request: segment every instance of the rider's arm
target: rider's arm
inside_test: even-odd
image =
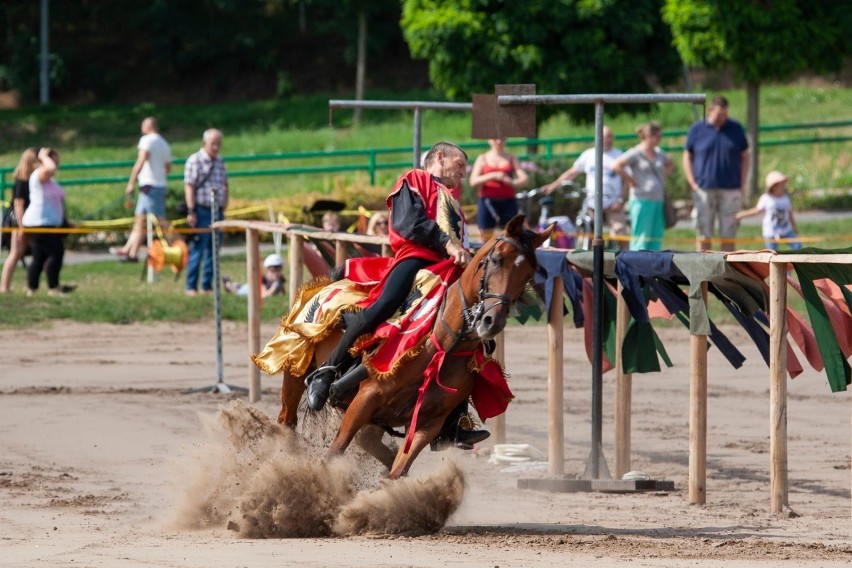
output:
[[[390,216],[391,223],[395,232],[405,239],[412,242],[446,254],[446,248],[449,238],[439,227],[437,223],[427,217],[425,205],[422,199],[411,190],[407,182],[403,181],[402,185],[397,193],[392,197]]]

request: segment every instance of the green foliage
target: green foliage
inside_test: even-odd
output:
[[[671,26],[675,46],[687,64],[698,67],[717,68],[730,64],[741,79],[755,83],[771,80],[785,80],[802,71],[821,73],[840,69],[850,53],[849,29],[852,4],[849,0],[774,0],[770,2],[759,0],[665,0],[662,19]]]
[[[397,86],[394,73],[410,62],[398,24],[400,6],[396,0],[373,0],[369,2],[318,0],[220,0],[204,2],[193,0],[154,0],[150,2],[101,2],[90,0],[68,0],[50,3],[50,42],[51,100],[65,102],[164,100],[220,101],[226,99],[267,98],[291,89],[297,93],[354,88],[355,13],[365,8],[372,15],[368,40],[368,76],[378,84]],[[16,90],[24,101],[36,101],[39,87],[38,67],[40,2],[28,0],[4,0],[0,5],[0,28],[5,32],[0,47],[0,90]]]
[[[428,60],[432,85],[452,100],[469,100],[472,93],[492,93],[495,84],[518,83],[536,83],[538,93],[649,92],[656,85],[669,85],[678,78],[681,70],[677,54],[671,46],[671,35],[659,16],[662,1],[624,2],[607,1],[553,2],[538,0],[510,3],[497,0],[404,0],[402,22],[404,36],[414,56]],[[587,120],[593,118],[593,108],[585,105],[562,107],[573,116]],[[635,104],[621,108],[609,107],[610,112],[643,110]],[[541,119],[556,111],[551,107],[541,107],[538,114]]]

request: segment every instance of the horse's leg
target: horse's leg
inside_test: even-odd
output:
[[[305,386],[300,377],[294,377],[290,372],[285,370],[283,374],[281,395],[282,407],[278,418],[278,422],[291,428],[295,429],[298,419],[298,406],[305,390]]]
[[[395,453],[386,445],[381,441],[385,431],[378,426],[371,424],[365,424],[358,433],[355,438],[355,442],[362,448],[384,465],[389,471],[393,464]]]
[[[328,455],[339,455],[345,451],[359,430],[369,423],[381,400],[373,384],[363,384],[346,410],[336,435],[328,449]]]
[[[443,417],[439,420],[430,420],[429,423],[417,428],[412,437],[412,441],[408,452],[405,452],[405,444],[401,445],[397,453],[392,467],[388,476],[391,479],[398,479],[407,473],[412,464],[419,454],[438,434],[443,424]]]

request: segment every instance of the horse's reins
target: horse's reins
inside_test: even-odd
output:
[[[502,235],[497,237],[488,252],[480,263],[483,267],[477,297],[479,301],[472,306],[468,306],[461,284],[461,278],[451,285],[457,289],[462,309],[462,327],[457,333],[446,320],[444,316],[447,294],[443,297],[439,310],[438,317],[445,330],[453,338],[450,347],[446,349],[447,353],[452,352],[460,342],[471,338],[470,334],[475,329],[475,323],[481,319],[489,310],[501,305],[510,305],[515,301],[504,294],[488,292],[488,265],[497,243],[501,241],[509,244],[519,251],[523,251],[522,245],[512,238]],[[485,299],[495,299],[500,300],[486,309],[484,303]]]
[[[468,307],[461,285],[461,278],[453,284],[457,287],[462,308],[462,327],[457,333],[445,319],[444,315],[448,293],[444,295],[439,308],[438,316],[442,325],[452,338],[450,347],[445,350],[437,338],[435,332],[430,333],[429,338],[436,350],[432,360],[424,371],[425,379],[418,390],[418,396],[412,413],[411,424],[405,437],[404,452],[408,452],[411,446],[420,408],[428,387],[433,380],[438,387],[450,393],[456,393],[457,389],[443,385],[440,381],[439,376],[440,369],[446,356],[451,354],[456,357],[473,356],[476,351],[454,352],[460,342],[471,338],[469,333],[473,331],[475,322],[487,311],[484,307],[484,299],[495,298],[499,300],[495,305],[510,304],[514,301],[506,295],[487,292],[488,265],[492,254],[498,242],[502,241],[508,243],[519,251],[523,252],[522,244],[502,234],[494,242],[480,265],[484,264],[478,292],[478,303],[472,307]]]

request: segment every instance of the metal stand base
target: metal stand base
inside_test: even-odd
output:
[[[199,387],[188,389],[183,391],[183,394],[206,393],[215,394],[248,393],[248,388],[229,385],[223,382],[217,382],[215,384],[203,387]]]
[[[669,492],[675,489],[673,481],[657,480],[602,480],[551,478],[532,478],[530,479],[518,479],[518,488],[562,493],[573,492],[633,493],[638,492]]]

